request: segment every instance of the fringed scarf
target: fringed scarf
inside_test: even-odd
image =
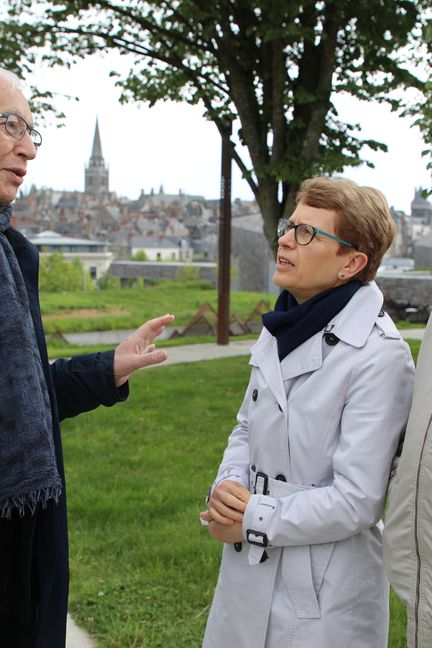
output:
[[[363,284],[359,281],[352,281],[345,284],[320,293],[299,305],[294,297],[285,289],[281,292],[276,302],[274,310],[261,316],[265,327],[277,340],[279,358],[281,361],[294,349],[321,330],[329,323],[334,316],[342,310],[352,297]]]
[[[44,507],[51,498],[57,502],[61,491],[61,480],[57,468],[54,445],[50,402],[32,319],[24,280],[15,254],[4,232],[9,228],[12,211],[11,205],[0,205],[0,517],[9,518],[15,508],[21,516],[28,509],[32,515],[39,503]]]

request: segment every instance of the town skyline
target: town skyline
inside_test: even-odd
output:
[[[68,69],[41,70],[36,83],[55,92],[79,97],[80,101],[67,100],[60,96],[56,99],[56,108],[66,114],[65,127],[57,129],[54,118],[48,117],[43,124],[36,116],[34,121],[45,137],[37,158],[30,166],[22,189],[26,194],[32,185],[67,191],[83,191],[84,169],[90,155],[96,118],[99,122],[104,157],[110,171],[110,189],[120,195],[135,200],[142,191],[158,191],[161,184],[167,193],[176,194],[180,191],[192,195],[201,195],[208,199],[217,199],[220,194],[220,138],[214,125],[204,119],[200,107],[169,102],[159,103],[152,108],[134,103],[122,105],[118,102],[119,91],[108,74],[110,66],[116,66],[116,58],[111,57],[90,57]],[[377,168],[373,170],[365,166],[347,170],[342,174],[361,184],[371,185],[383,191],[391,207],[408,213],[416,187],[431,187],[431,174],[426,168],[426,159],[421,157],[421,150],[425,148],[417,128],[410,127],[408,120],[399,119],[383,106],[372,104],[356,106],[339,96],[338,109],[342,118],[363,122],[362,136],[380,139],[389,145],[389,153],[373,152],[365,157],[375,162]],[[253,194],[234,163],[233,166],[232,197],[253,201]]]
[[[147,267],[137,266],[136,261],[157,262],[152,277],[166,277],[166,267],[159,261],[168,261],[172,264],[170,272],[179,273],[178,264],[198,263],[199,267],[210,262],[215,269],[219,252],[219,201],[185,193],[167,194],[161,186],[159,191],[146,193],[142,189],[138,199],[132,200],[119,196],[110,188],[110,172],[103,155],[99,126],[96,120],[91,152],[84,171],[84,191],[61,191],[49,188],[39,189],[33,186],[27,195],[20,195],[15,204],[13,225],[20,230],[47,256],[58,251],[71,259],[80,258],[93,281],[103,281],[106,274],[120,272],[117,276],[123,282],[140,277],[142,272],[150,272]],[[262,216],[256,203],[236,199],[233,203],[231,230],[232,237],[231,256],[236,259],[240,289],[271,292],[275,289],[272,280],[274,261],[273,253],[264,238]],[[430,267],[432,263],[430,252],[432,241],[432,205],[416,191],[409,215],[391,207],[391,213],[396,225],[397,234],[387,255],[392,268],[407,264],[407,256],[412,260],[408,267]],[[258,263],[250,264],[250,249],[254,249],[254,259],[261,255]]]

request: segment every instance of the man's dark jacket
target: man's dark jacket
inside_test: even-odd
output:
[[[39,507],[33,517],[28,513],[22,517],[14,515],[11,520],[0,519],[0,648],[64,648],[69,577],[66,500],[63,462],[59,422],[64,419],[95,408],[100,404],[110,406],[127,397],[128,386],[116,389],[113,372],[113,351],[79,356],[66,360],[58,360],[49,365],[38,297],[38,277],[39,261],[37,249],[20,233],[11,228],[5,233],[16,254],[26,285],[35,331],[51,402],[54,439],[57,462],[63,485],[61,497],[59,503],[50,502],[45,509]]]

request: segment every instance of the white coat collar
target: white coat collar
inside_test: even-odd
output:
[[[280,362],[278,358],[277,340],[264,328],[259,339],[252,348],[250,364],[259,367],[274,396],[283,409],[286,410],[286,396],[283,381],[319,369],[323,362],[323,331],[319,332],[295,349]],[[344,308],[333,319],[329,324],[333,333],[341,340],[350,345],[359,348],[364,346],[373,328],[376,324],[383,304],[383,295],[376,284],[373,282],[360,288]],[[401,338],[391,319],[387,317],[383,318],[381,329],[383,334],[389,337]]]
[[[341,340],[352,346],[359,348],[364,346],[372,330],[375,325],[383,304],[383,295],[377,286],[375,281],[360,288],[354,295],[348,303],[333,319],[328,325],[332,327],[332,332]]]

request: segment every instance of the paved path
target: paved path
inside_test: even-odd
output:
[[[168,360],[161,365],[154,365],[154,367],[160,367],[169,364],[184,363],[243,355],[249,355],[250,349],[256,340],[239,340],[237,341],[232,341],[227,345],[217,345],[216,343],[200,344],[195,344],[168,348]],[[95,644],[90,639],[88,635],[83,631],[79,629],[70,617],[68,617],[68,624],[66,648],[95,648]],[[422,339],[424,331],[424,329],[406,329],[401,332],[405,339]],[[162,347],[162,344],[157,345]]]
[[[95,645],[87,634],[82,630],[77,627],[72,618],[68,615],[67,627],[66,648],[94,648]]]
[[[66,333],[63,336],[69,344],[75,344],[84,346],[100,344],[115,346],[121,342],[124,338],[133,333],[135,329],[126,329],[120,330],[79,333]],[[406,329],[403,333],[406,338],[409,332],[412,339],[419,339],[423,334],[423,329]],[[159,346],[163,344],[163,340],[169,338],[175,327],[167,327],[162,335],[158,339]],[[245,344],[245,341],[230,341],[230,346],[235,346],[239,344]],[[194,345],[202,349],[213,345],[205,344],[200,345]],[[177,330],[181,330],[182,327],[177,327]]]
[[[418,339],[422,340],[423,338],[425,328],[416,328],[414,329],[403,329],[402,328],[401,333],[405,340],[406,339]]]
[[[169,364],[185,363],[203,360],[210,360],[225,357],[231,357],[241,355],[249,355],[252,346],[257,340],[240,340],[236,341],[232,341],[227,345],[219,345],[215,343],[194,344],[182,346],[167,347],[168,358],[166,362],[160,365],[153,365],[154,367],[163,366]],[[163,341],[157,344],[158,348],[163,348]]]
[[[168,364],[184,363],[191,362],[243,355],[249,355],[252,346],[257,340],[236,340],[230,341],[229,345],[219,345],[215,343],[194,344],[175,347],[167,347],[168,358],[166,362],[160,365],[152,365],[155,367],[161,367]],[[417,329],[407,329],[400,331],[405,339],[416,339],[421,340],[423,337],[424,329],[415,328]],[[163,349],[163,340],[156,345]]]

